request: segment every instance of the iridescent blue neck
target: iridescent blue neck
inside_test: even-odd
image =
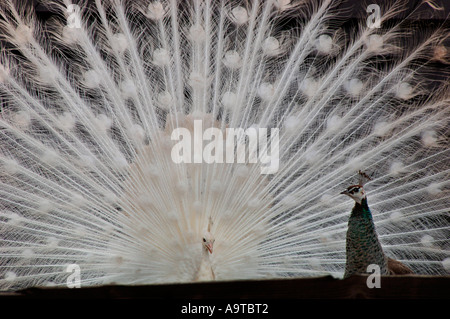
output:
[[[371,212],[368,206],[367,199],[365,196],[361,201],[361,203],[355,202],[355,205],[352,210],[351,215],[352,216],[361,216],[369,219],[373,219],[372,218]]]

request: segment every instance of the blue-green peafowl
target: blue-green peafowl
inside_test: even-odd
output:
[[[356,201],[352,211],[348,223],[348,228],[346,238],[346,262],[344,278],[351,276],[353,274],[364,274],[368,272],[368,265],[375,265],[379,267],[381,275],[408,274],[414,273],[410,269],[400,262],[386,256],[379,241],[371,212],[368,205],[367,198],[363,185],[370,177],[365,173],[360,171],[360,180],[358,184],[349,186],[346,190],[340,193],[347,195]]]

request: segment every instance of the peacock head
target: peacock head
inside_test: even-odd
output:
[[[362,199],[366,198],[366,195],[362,185],[352,185],[347,188],[347,189],[340,193],[340,194],[344,194],[350,197],[355,200],[355,202],[361,204],[362,200]]]
[[[206,231],[203,236],[202,241],[202,242],[204,249],[208,251],[212,254],[213,250],[213,245],[215,241],[215,240],[212,234],[208,231]]]
[[[202,243],[205,251],[209,251],[212,255],[213,249],[213,245],[215,241],[215,239],[211,232],[211,227],[213,223],[211,217],[209,217],[209,220],[207,230],[204,232],[202,240]]]
[[[366,196],[363,186],[367,182],[373,179],[372,178],[372,177],[360,170],[358,172],[359,179],[359,183],[358,184],[349,186],[346,190],[340,193],[340,194],[344,194],[350,197],[356,201],[357,203],[361,204],[362,200],[367,197]]]

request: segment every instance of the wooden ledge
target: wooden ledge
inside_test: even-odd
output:
[[[298,279],[256,280],[240,281],[223,281],[199,283],[130,286],[111,285],[107,286],[79,288],[32,288],[14,292],[6,292],[0,293],[0,297],[6,298],[73,299],[81,298],[86,299],[140,299],[144,298],[159,299],[281,299],[287,298],[292,299],[450,299],[450,276],[381,276],[380,281],[380,288],[368,288],[367,283],[368,276],[353,276],[343,280],[334,278],[330,276]]]

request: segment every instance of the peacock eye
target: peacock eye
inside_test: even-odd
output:
[[[206,242],[206,240],[207,239],[203,238],[203,242]]]

